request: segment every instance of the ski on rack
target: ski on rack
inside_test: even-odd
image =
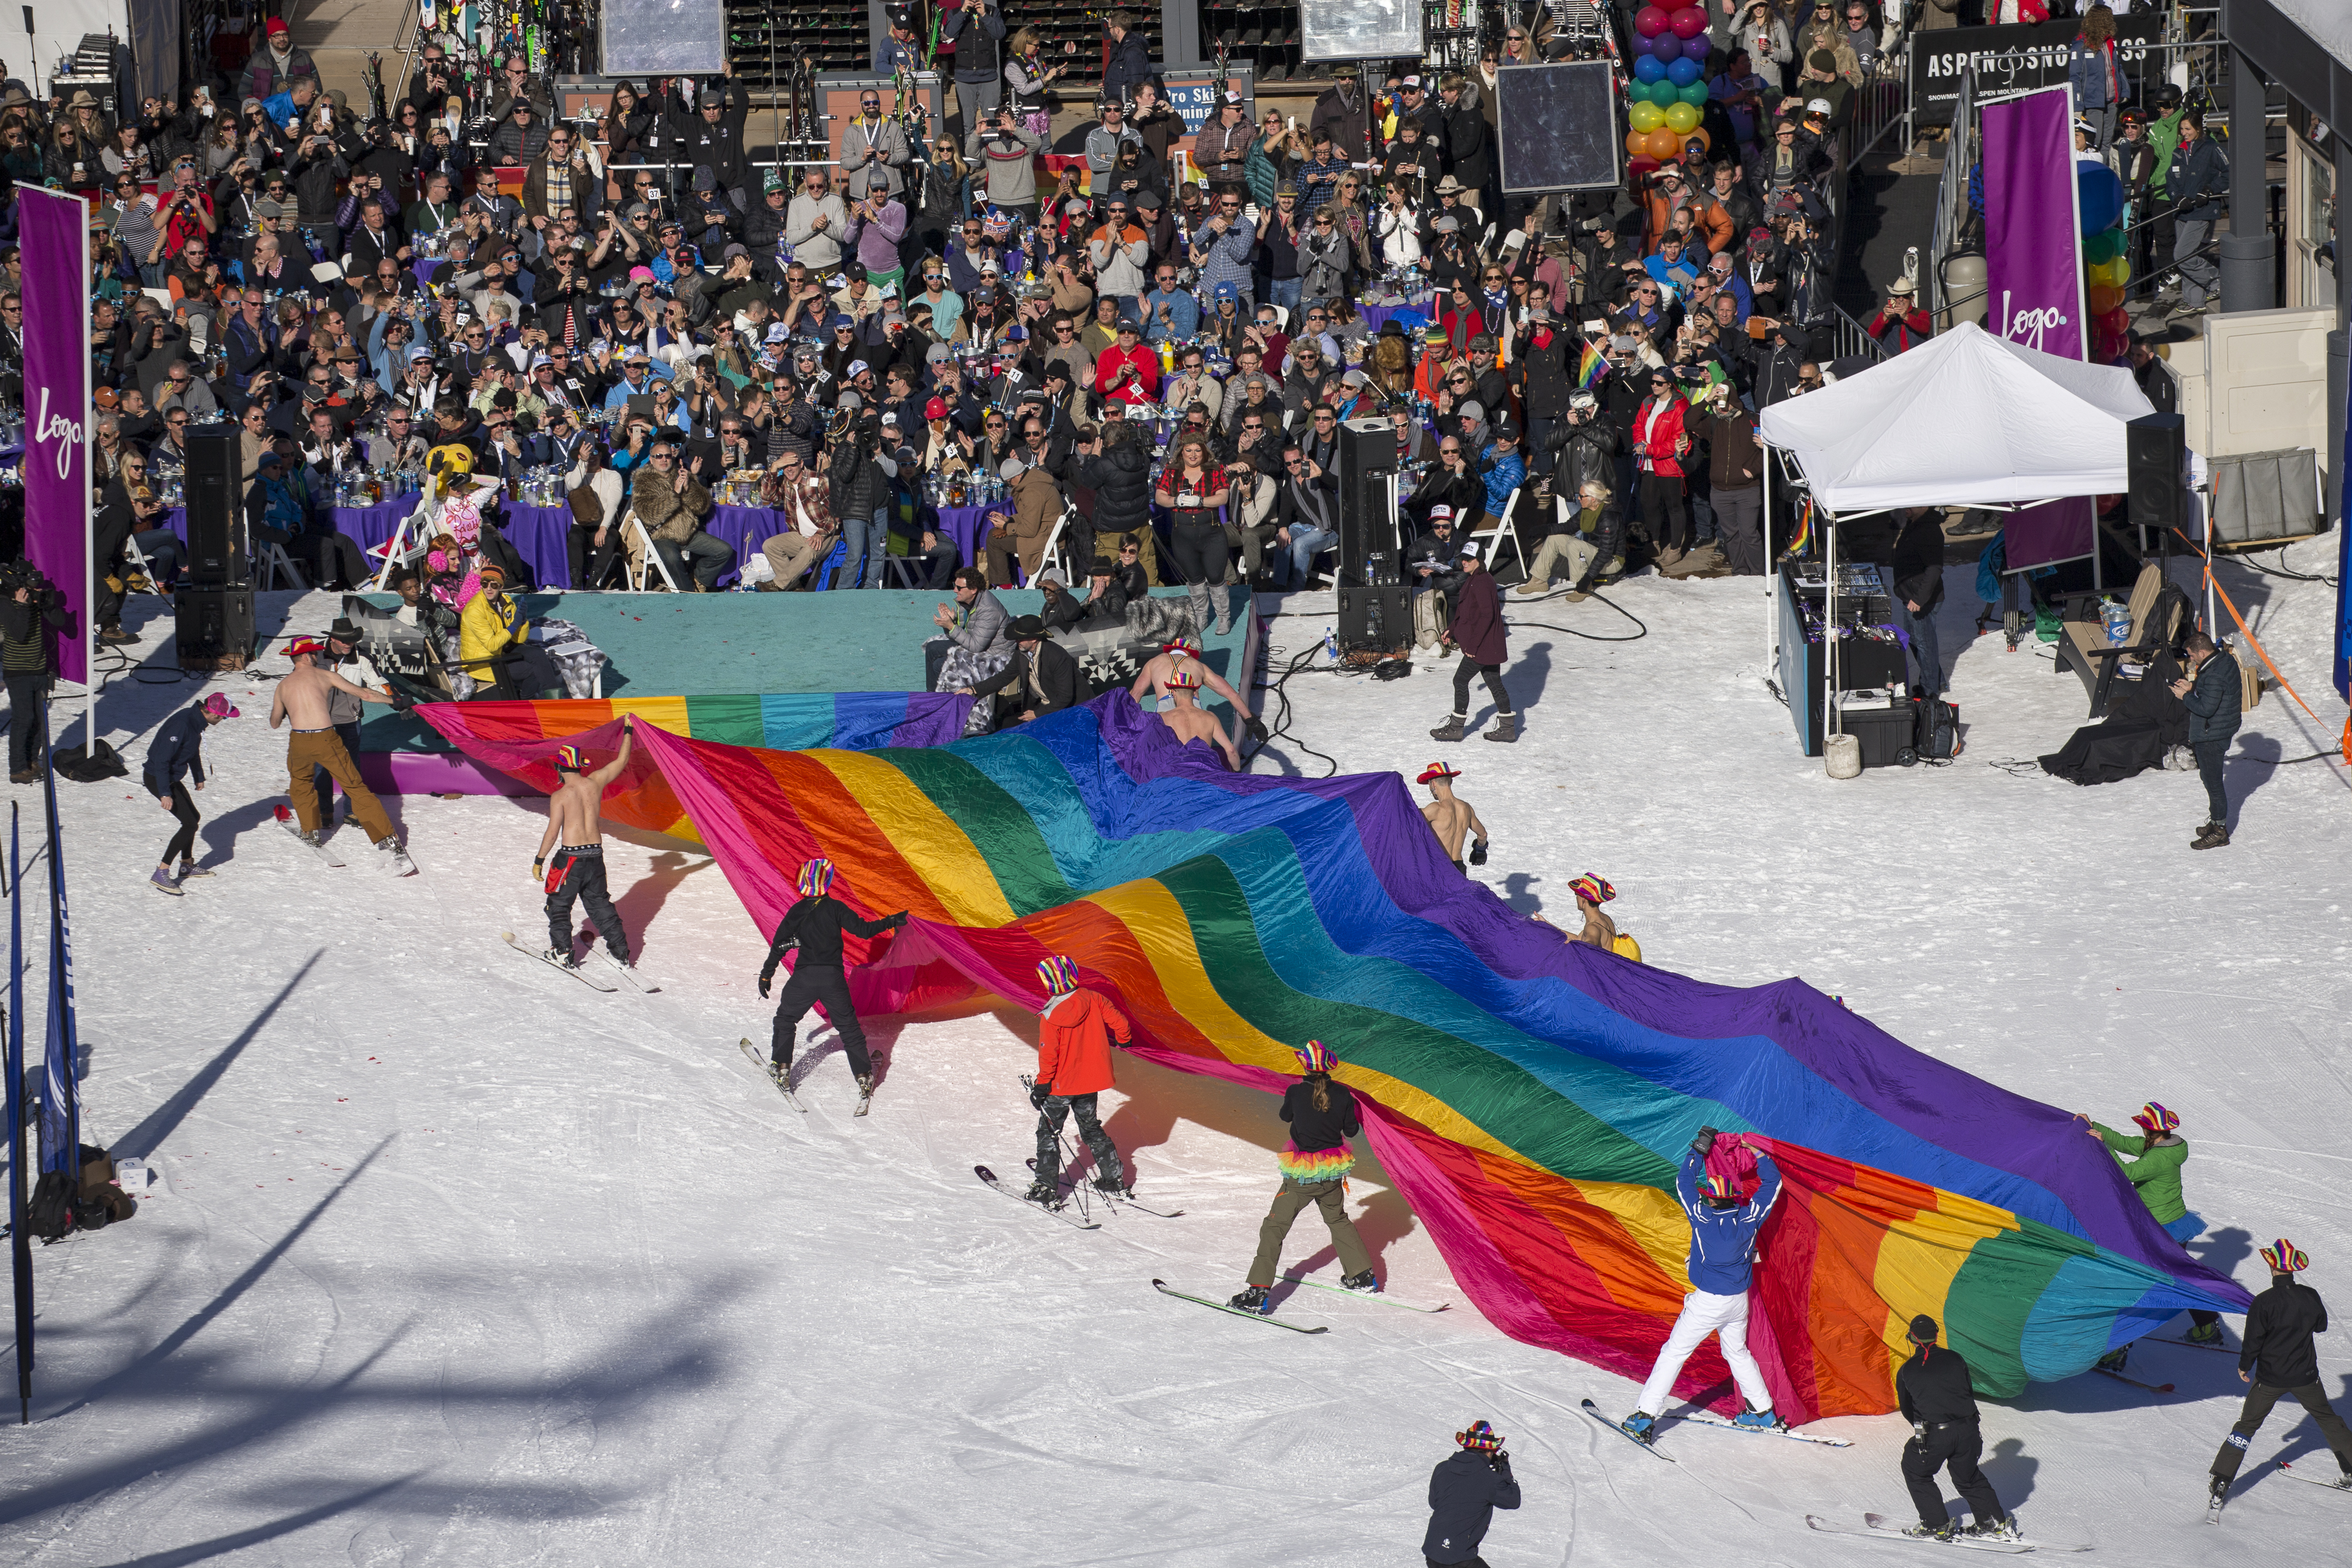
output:
[[[1033,1202],[1021,1194],[1007,1186],[985,1165],[972,1167],[977,1176],[992,1190],[999,1192],[1024,1206],[1050,1215],[1078,1229],[1092,1230],[1100,1228],[1099,1222],[1083,1219],[1062,1209]]]
[[[1290,1282],[1328,1291],[1353,1299],[1374,1301],[1415,1312],[1435,1313],[1448,1310],[1448,1303],[1428,1306],[1394,1298],[1382,1291],[1366,1291],[1354,1289],[1303,1276],[1285,1273],[1281,1278]]]
[[[1154,1279],[1150,1283],[1164,1295],[1202,1305],[1222,1312],[1305,1334],[1321,1334],[1328,1331],[1328,1325],[1307,1325],[1293,1322],[1276,1315],[1246,1310],[1213,1299],[1176,1290],[1161,1279]]]
[[[1609,1418],[1590,1398],[1580,1402],[1580,1409],[1594,1420],[1618,1436],[1645,1452],[1666,1462],[1676,1463],[1672,1456],[1663,1452],[1651,1442],[1646,1442],[1624,1428],[1622,1425]]]
[[[797,1097],[788,1084],[788,1075],[782,1079],[775,1076],[769,1059],[761,1056],[751,1039],[746,1037],[739,1039],[739,1046],[746,1057],[765,1079],[774,1085],[793,1108],[805,1114],[807,1108]]]
[[[547,956],[545,952],[524,945],[512,931],[500,931],[499,937],[517,952],[554,970],[576,979],[592,989],[605,994],[616,993],[619,987],[599,976],[586,972],[575,963],[567,965]]]

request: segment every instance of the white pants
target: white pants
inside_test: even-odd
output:
[[[1643,1389],[1637,1409],[1654,1415],[1664,1415],[1674,1384],[1687,1359],[1711,1333],[1719,1333],[1721,1352],[1745,1401],[1758,1411],[1771,1409],[1772,1402],[1759,1364],[1746,1344],[1748,1307],[1747,1294],[1723,1295],[1694,1291],[1686,1299],[1673,1330]]]

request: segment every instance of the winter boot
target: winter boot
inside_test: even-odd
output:
[[[1955,1521],[1948,1521],[1941,1525],[1932,1525],[1923,1522],[1905,1529],[1900,1532],[1906,1536],[1916,1539],[1950,1542],[1959,1539],[1962,1528]]]
[[[1236,1310],[1262,1314],[1270,1314],[1272,1307],[1268,1287],[1249,1285],[1229,1300],[1229,1305]]]
[[[176,897],[184,895],[169,871],[159,866],[151,878],[151,884],[160,891]]]
[[[13,771],[9,775],[10,782],[20,784],[34,784],[39,782],[41,776],[39,771],[34,767]]]
[[[210,878],[215,874],[211,869],[199,867],[190,859],[183,858],[178,864],[176,877],[179,881],[200,878]]]
[[[1655,1435],[1655,1417],[1645,1412],[1637,1410],[1620,1423],[1621,1428],[1639,1441],[1646,1445],[1654,1443]]]
[[[1429,731],[1432,738],[1439,741],[1458,742],[1465,739],[1465,715],[1457,713],[1450,716],[1444,724]]]
[[[1196,632],[1205,635],[1209,632],[1213,619],[1210,587],[1205,584],[1194,583],[1188,585],[1187,591],[1188,602],[1192,614]]]
[[[2192,1344],[2220,1346],[2223,1343],[2223,1336],[2220,1325],[2216,1323],[2193,1323],[2183,1335],[2185,1342]]]
[[[1215,608],[1214,634],[1220,636],[1227,635],[1231,630],[1233,611],[1232,592],[1229,586],[1221,584],[1211,590]]]
[[[1745,1429],[1776,1431],[1786,1431],[1786,1422],[1772,1409],[1758,1410],[1750,1405],[1733,1420],[1733,1425]]]
[[[2192,849],[2200,850],[2228,847],[2231,841],[2231,834],[2226,826],[2214,824],[2208,826],[2200,837],[2191,844]]]
[[[1515,742],[1518,737],[1518,715],[1515,712],[1505,712],[1498,716],[1492,727],[1484,732],[1484,739],[1490,742]]]
[[[1381,1292],[1381,1285],[1373,1270],[1368,1268],[1357,1274],[1343,1276],[1340,1284],[1346,1289],[1370,1294]]]

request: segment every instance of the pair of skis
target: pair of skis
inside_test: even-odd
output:
[[[1234,1307],[1231,1303],[1178,1290],[1160,1279],[1153,1279],[1152,1286],[1163,1294],[1249,1320],[1256,1321],[1304,1334],[1320,1334],[1328,1331],[1328,1325],[1309,1325],[1292,1321],[1279,1315]],[[1447,1303],[1428,1307],[1391,1297],[1382,1292],[1361,1291],[1299,1276],[1286,1275],[1282,1278],[1292,1283],[1343,1295],[1356,1300],[1372,1301],[1416,1312],[1432,1313],[1447,1310]]]
[[[274,808],[274,819],[298,842],[312,851],[325,866],[341,869],[346,864],[332,846],[331,839],[323,837],[315,842],[304,837],[299,818],[289,806],[279,805]],[[395,874],[403,877],[415,875],[417,868],[405,851],[395,843],[391,862]]]
[[[1933,1545],[2009,1554],[2027,1554],[2038,1552],[2075,1552],[2090,1551],[2089,1545],[2057,1543],[2017,1537],[1959,1535],[1948,1539],[1911,1534],[1896,1521],[1877,1513],[1864,1513],[1863,1530],[1842,1526],[1816,1515],[1806,1515],[1807,1527],[1820,1532],[1846,1535],[1867,1535]]]
[[[2352,1477],[2339,1471],[2332,1475],[2321,1469],[2297,1469],[2289,1460],[2275,1460],[2276,1472],[2287,1479],[2302,1481],[2341,1492],[2352,1492]],[[2231,1494],[2226,1489],[2210,1499],[2206,1521],[2210,1524],[2218,1524]]]
[[[1118,1194],[1101,1193],[1098,1189],[1097,1194],[1112,1209],[1131,1209],[1136,1212],[1156,1217],[1168,1218],[1182,1217],[1184,1210],[1164,1211],[1150,1207],[1135,1201],[1129,1196]],[[1060,1176],[1058,1184],[1065,1192],[1074,1191],[1078,1184],[1066,1173]],[[1034,1175],[1037,1163],[1034,1156],[1030,1156],[1025,1163]]]
[[[527,946],[511,931],[499,931],[500,939],[519,952],[554,970],[576,979],[599,993],[613,994],[626,987],[643,994],[656,993],[661,988],[646,982],[633,966],[621,963],[602,948],[592,948],[589,955],[598,963],[598,968],[593,970],[577,961],[568,964],[548,956],[548,952]]]
[[[1705,1411],[1687,1411],[1673,1418],[1675,1425],[1686,1423],[1758,1436],[1771,1436],[1820,1446],[1841,1448],[1852,1446],[1848,1441],[1784,1427],[1741,1427],[1732,1421]],[[1643,1450],[1668,1462],[1676,1462],[1673,1457],[1655,1447],[1654,1438],[1644,1440],[1605,1414],[1589,1398],[1580,1402],[1583,1413]]]
[[[805,1113],[808,1108],[790,1088],[788,1078],[777,1076],[769,1058],[762,1056],[750,1037],[739,1038],[739,1047],[747,1058],[762,1076],[773,1084],[793,1109]],[[861,1091],[853,1113],[857,1118],[869,1114],[872,1094],[870,1088]]]

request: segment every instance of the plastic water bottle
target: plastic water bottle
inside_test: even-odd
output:
[[[1327,659],[1334,665],[1339,661],[1340,656],[1333,629],[1328,626],[1323,644]]]
[[[2110,596],[2103,604],[2103,618],[2109,646],[2121,647],[2128,644],[2131,633],[2131,618],[2128,605]]]

